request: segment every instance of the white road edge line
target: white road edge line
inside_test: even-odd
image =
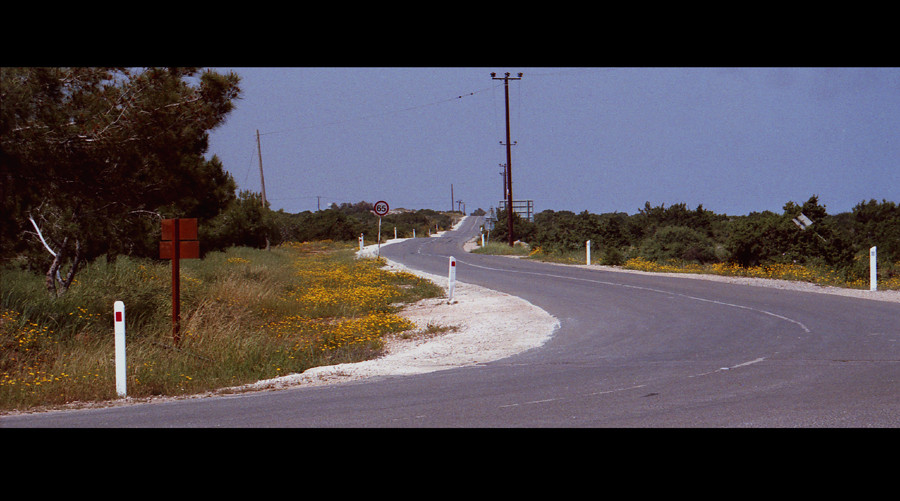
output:
[[[715,300],[697,297],[674,292],[639,286],[618,283],[599,280],[565,276],[553,274],[526,271],[512,270],[505,270],[478,265],[470,263],[457,259],[457,262],[477,268],[510,273],[515,273],[526,274],[588,282],[600,284],[624,287],[637,289],[683,297],[689,299],[706,302],[753,311],[771,316],[797,325],[807,333],[811,332],[809,328],[801,322],[766,310]]]
[[[747,366],[761,362],[765,360],[764,356],[756,359],[738,364],[730,367],[724,367],[711,371],[694,375],[688,377],[699,377],[708,375],[723,371],[733,370],[738,368]]]

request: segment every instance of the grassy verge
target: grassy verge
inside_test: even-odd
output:
[[[81,271],[66,296],[51,298],[43,287],[42,277],[14,269],[3,270],[0,280],[0,412],[116,399],[112,305],[117,299],[125,302],[128,396],[136,398],[195,394],[302,371],[315,366],[368,359],[381,353],[386,336],[409,332],[414,326],[396,313],[405,304],[444,294],[442,288],[408,273],[388,272],[380,260],[355,260],[354,246],[327,242],[282,245],[269,251],[240,248],[210,254],[201,260],[184,260],[181,269],[181,340],[174,345],[171,326],[171,274],[168,262],[120,258],[113,263],[97,261]]]
[[[789,264],[773,263],[747,268],[729,263],[698,264],[694,263],[659,263],[646,260],[642,258],[631,258],[624,264],[624,268],[636,270],[653,272],[710,274],[714,275],[799,281],[813,283],[818,285],[860,289],[868,289],[870,285],[869,277],[859,278],[849,277],[844,273],[825,267],[806,266],[797,264]],[[879,290],[900,290],[900,276],[894,276],[884,280],[879,280],[878,285]]]
[[[485,247],[479,246],[471,251],[472,253],[494,255],[509,255],[525,257],[530,253],[527,247],[523,245],[519,245],[509,246],[508,243],[494,242],[489,242]]]
[[[868,289],[870,285],[868,276],[861,278],[848,275],[847,271],[841,272],[825,267],[807,266],[796,264],[783,264],[773,263],[747,268],[730,263],[701,264],[685,262],[661,263],[647,260],[640,257],[624,259],[616,255],[613,263],[606,263],[607,255],[592,257],[592,264],[600,264],[619,265],[620,260],[625,262],[620,266],[625,269],[663,273],[687,273],[800,281],[826,286],[860,289]],[[585,251],[557,252],[546,252],[538,248],[528,251],[524,246],[513,249],[504,244],[491,244],[483,248],[480,247],[473,252],[485,254],[514,254],[530,259],[563,264],[586,264]],[[886,279],[878,279],[878,290],[900,290],[900,276],[896,274]],[[900,270],[900,263],[894,263],[893,267]]]

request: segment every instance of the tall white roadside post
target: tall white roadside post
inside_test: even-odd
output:
[[[124,304],[121,300],[114,303],[114,324],[115,358],[116,386],[117,394],[121,397],[125,397],[127,393],[126,386],[126,366],[125,333],[125,319]]]
[[[870,247],[870,291],[877,291],[877,246]]]
[[[589,265],[591,264],[591,250],[590,246],[591,244],[591,240],[587,240],[586,243],[586,264]]]
[[[456,274],[456,259],[451,255],[449,259],[448,284],[448,294],[449,296],[448,303],[452,303],[453,297],[453,293],[455,288]]]

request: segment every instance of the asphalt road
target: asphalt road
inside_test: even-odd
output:
[[[332,386],[286,389],[261,393],[0,418],[0,427],[489,427],[661,427],[898,427],[900,417],[900,303],[895,303],[702,280],[595,270],[462,252],[462,244],[477,231],[479,220],[470,217],[459,229],[440,238],[414,239],[381,248],[381,255],[412,268],[445,276],[449,255],[457,257],[457,279],[520,296],[560,319],[560,328],[544,346],[496,362],[422,375],[389,377]]]

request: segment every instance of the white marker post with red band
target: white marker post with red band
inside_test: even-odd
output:
[[[448,302],[452,303],[453,298],[453,294],[455,286],[456,276],[456,261],[454,257],[450,255],[449,261],[448,284],[448,292],[449,298]]]
[[[117,394],[121,397],[125,397],[127,392],[126,389],[126,368],[125,345],[125,323],[124,304],[121,300],[114,303],[114,325],[116,386]]]

